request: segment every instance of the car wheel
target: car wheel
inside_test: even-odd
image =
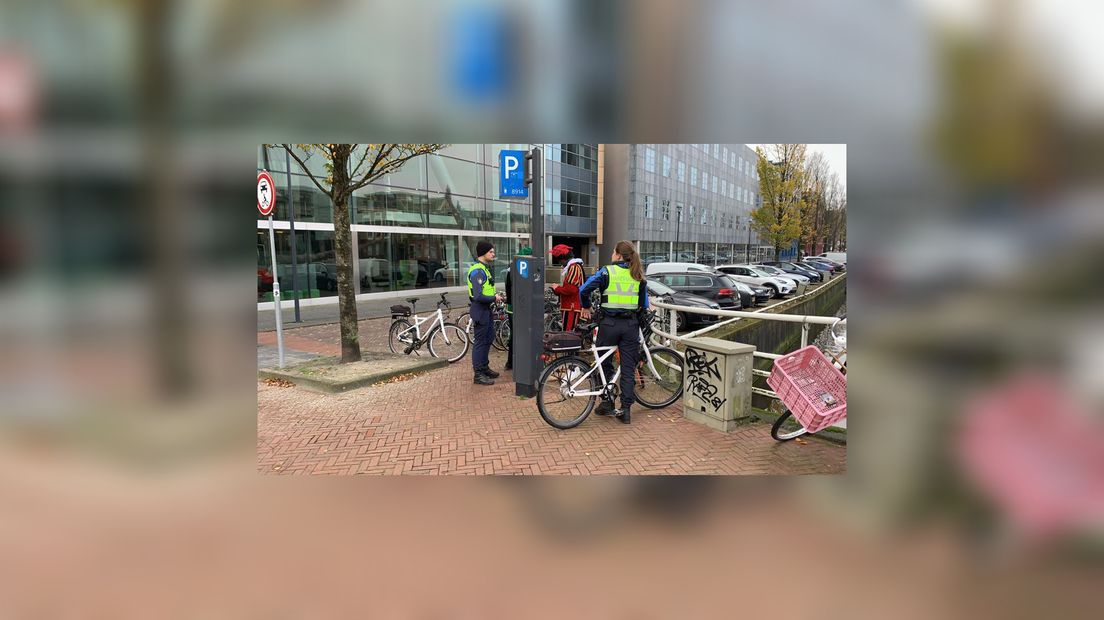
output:
[[[766,284],[766,287],[772,291],[771,295],[772,299],[780,296],[780,292],[776,285],[770,284]]]
[[[684,331],[687,324],[687,318],[684,313],[676,312],[676,333]]]

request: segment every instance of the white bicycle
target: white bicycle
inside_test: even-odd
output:
[[[388,345],[391,352],[397,354],[418,354],[423,345],[427,345],[430,354],[434,357],[447,359],[451,363],[455,363],[467,354],[470,344],[467,336],[461,328],[453,323],[445,321],[445,310],[451,309],[443,292],[435,313],[422,317],[417,316],[414,312],[418,298],[412,298],[407,300],[412,306],[398,305],[391,306],[392,321],[389,330]]]
[[[596,332],[594,324],[579,326],[593,337],[589,351],[594,358],[593,364],[579,355],[583,349],[581,336],[578,343],[566,343],[556,350],[573,350],[577,353],[556,359],[544,369],[538,381],[537,405],[541,417],[550,425],[559,429],[570,429],[580,424],[591,413],[598,398],[612,400],[617,397],[620,368],[618,364],[612,377],[607,380],[602,363],[619,349],[616,345],[599,347],[595,344]],[[642,329],[640,333],[641,354],[635,370],[634,391],[637,402],[646,407],[656,409],[669,406],[682,395],[684,360],[676,350],[666,347],[649,345]]]

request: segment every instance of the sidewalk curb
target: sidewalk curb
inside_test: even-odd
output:
[[[270,378],[287,380],[298,386],[326,393],[339,393],[375,384],[400,375],[411,374],[421,374],[429,371],[449,366],[448,360],[432,358],[395,370],[385,371],[364,376],[354,380],[341,382],[310,378],[291,371],[274,369],[258,369],[258,378],[263,379]],[[338,358],[327,358],[336,360]]]

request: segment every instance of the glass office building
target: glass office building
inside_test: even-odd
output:
[[[358,295],[402,296],[415,289],[463,287],[466,270],[474,263],[473,250],[483,238],[496,244],[496,269],[500,280],[519,248],[530,245],[530,199],[499,199],[498,152],[503,149],[527,150],[532,144],[469,144],[450,146],[435,154],[415,157],[398,170],[354,192],[349,206],[354,245],[353,263]],[[294,231],[296,285],[300,299],[329,303],[336,301],[337,288],[332,204],[282,148],[258,148],[258,169],[268,169],[276,186],[275,218],[277,271],[283,300],[291,301],[295,294],[292,279],[292,226]],[[596,145],[542,145],[544,149],[546,233],[591,236],[596,228],[598,150]],[[272,281],[267,219],[257,219],[258,303],[272,304]],[[304,162],[316,176],[325,177],[325,161],[317,154]]]
[[[605,237],[610,243],[601,251],[605,256],[619,238],[635,241],[645,263],[670,260],[714,264],[764,259],[773,249],[764,246],[749,225],[751,210],[760,205],[756,167],[757,154],[745,144],[633,144],[605,146],[606,202]]]

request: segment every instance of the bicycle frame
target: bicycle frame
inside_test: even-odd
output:
[[[604,393],[607,386],[618,383],[620,372],[620,366],[617,367],[612,377],[607,382],[602,363],[618,349],[617,345],[600,347],[592,343],[590,353],[596,358],[589,371],[582,375],[569,386],[567,393],[567,397],[586,396],[600,396]],[[588,391],[578,390],[579,386],[591,376],[597,368],[601,381],[602,389],[595,391]],[[643,336],[642,330],[638,330],[639,341],[642,345],[649,370],[656,376],[658,375],[651,352]]]
[[[422,317],[416,315],[410,316],[414,321],[413,325],[397,335],[400,341],[408,342],[410,341],[403,339],[409,337],[409,332],[414,331],[413,338],[421,343],[424,337],[420,328],[425,322],[435,323],[441,329],[447,343],[449,343],[448,335],[444,330],[444,314],[440,306],[433,314]],[[426,331],[427,335],[433,328],[432,324]]]

